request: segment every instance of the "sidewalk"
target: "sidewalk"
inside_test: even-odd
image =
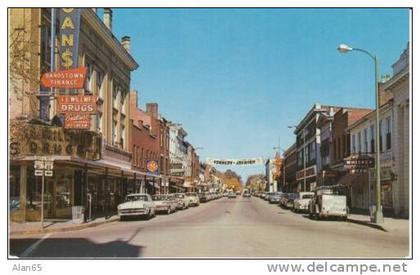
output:
[[[410,227],[410,223],[408,219],[404,219],[389,217],[384,217],[384,223],[382,224],[376,224],[371,222],[370,220],[370,216],[365,214],[354,214],[350,213],[348,216],[347,221],[350,222],[367,226],[388,232],[408,232],[408,231]]]
[[[44,227],[42,230],[40,222],[27,222],[23,223],[9,222],[9,236],[20,236],[58,232],[72,231],[81,230],[86,228],[93,227],[118,220],[117,214],[106,219],[102,217],[86,223],[75,223],[71,220],[62,222],[52,222],[48,221],[44,222]]]

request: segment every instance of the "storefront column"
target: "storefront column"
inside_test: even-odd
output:
[[[19,202],[20,206],[19,206],[22,213],[22,221],[24,222],[26,219],[26,210],[27,200],[26,202],[27,190],[27,166],[26,164],[22,164],[20,167],[20,185]]]
[[[82,198],[84,198],[84,222],[90,221],[91,219],[91,212],[92,210],[91,203],[92,199],[90,194],[89,196],[89,189],[88,176],[88,172],[87,165],[85,165],[83,171],[84,190],[82,190]],[[85,193],[83,196],[83,192]]]

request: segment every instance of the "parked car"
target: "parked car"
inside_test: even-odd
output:
[[[171,195],[167,194],[163,194],[159,195],[156,195],[152,196],[153,201],[155,204],[155,209],[156,213],[162,213],[171,214],[171,213],[176,211],[177,209],[178,203],[175,198]]]
[[[228,197],[229,198],[236,198],[236,193],[234,192],[229,192]]]
[[[264,196],[264,200],[269,201],[270,197],[275,194],[273,193],[275,192],[267,192],[265,198]]]
[[[287,201],[285,207],[285,208],[290,209],[292,209],[294,205],[294,201],[298,198],[298,194],[296,193],[290,193],[288,196]]]
[[[149,194],[141,193],[137,193],[133,194],[130,194],[125,197],[125,202],[117,205],[118,215],[121,221],[128,217],[137,216],[145,217],[150,218],[155,216],[155,205],[153,201],[152,202],[152,198]]]
[[[249,191],[248,190],[244,190],[242,196],[245,197],[251,197],[251,195]]]
[[[279,202],[279,206],[283,208],[287,208],[286,207],[288,201],[288,198],[291,193],[284,193],[280,198]]]
[[[199,206],[200,202],[199,198],[197,193],[193,192],[188,192],[184,195],[186,195],[189,201],[189,206]]]
[[[293,209],[291,209],[295,212],[307,212],[308,210],[308,206],[311,199],[313,198],[314,194],[313,192],[300,192],[299,191],[298,196],[294,201]]]
[[[173,193],[173,196],[177,199],[178,203],[178,208],[176,209],[187,209],[189,206],[189,200],[185,195],[185,193]]]
[[[198,193],[198,196],[200,203],[207,202],[208,200],[208,199],[205,192],[200,192],[202,193]]]
[[[277,204],[278,204],[283,193],[281,192],[275,192],[269,196],[268,200],[270,204],[276,203]]]
[[[317,219],[325,217],[338,217],[346,221],[348,213],[347,197],[339,191],[344,187],[340,185],[336,185],[334,186],[325,186],[319,187],[315,189],[315,193],[313,197],[310,201],[308,205],[308,209],[310,217],[314,217]]]

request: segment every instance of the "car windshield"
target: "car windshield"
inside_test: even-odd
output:
[[[302,199],[310,199],[314,196],[310,194],[306,194],[302,196]]]
[[[175,194],[175,197],[180,198],[184,198],[184,194]]]
[[[148,199],[146,195],[127,195],[125,201],[129,202],[127,201],[148,201]]]
[[[186,196],[191,196],[196,197],[197,195],[197,193],[191,192],[187,193],[186,192]]]

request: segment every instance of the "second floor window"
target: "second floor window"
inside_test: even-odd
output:
[[[367,153],[369,151],[368,146],[368,130],[367,128],[363,130],[363,136],[364,148],[363,148],[365,153]]]
[[[85,66],[87,69],[86,73],[85,88],[85,93],[89,94],[93,93],[93,77],[94,71],[92,62],[88,59],[86,59],[85,62]]]
[[[386,122],[386,133],[385,131],[386,137],[386,150],[390,150],[391,148],[391,117],[387,117]]]
[[[371,148],[370,152],[373,153],[375,152],[375,138],[374,138],[375,136],[374,125],[371,125],[370,128],[370,134]]]

